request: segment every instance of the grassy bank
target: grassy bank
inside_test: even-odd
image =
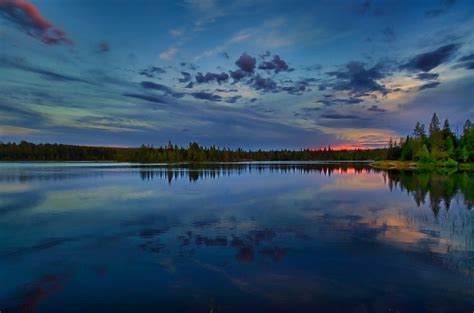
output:
[[[443,162],[425,163],[410,161],[386,160],[381,161],[376,161],[370,164],[373,167],[383,169],[411,170],[432,170],[440,168],[447,169],[472,170],[474,170],[474,163],[461,163]]]

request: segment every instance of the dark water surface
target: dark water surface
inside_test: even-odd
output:
[[[140,166],[123,164],[1,163],[0,168],[0,312],[332,312],[474,312],[474,173],[439,174],[373,170],[363,164],[247,164],[191,166]]]

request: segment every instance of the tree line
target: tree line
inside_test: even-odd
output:
[[[114,161],[147,163],[152,162],[227,162],[250,161],[289,161],[293,160],[300,161],[323,160],[349,161],[354,160],[380,160],[386,158],[388,149],[356,150],[333,150],[330,146],[321,149],[283,150],[252,150],[219,148],[215,146],[205,147],[193,142],[186,147],[180,147],[169,142],[167,146],[156,147],[149,145],[143,145],[137,148],[100,147],[57,144],[37,144],[25,141],[18,143],[11,142],[7,143],[0,142],[0,160],[5,161]]]
[[[441,127],[439,117],[434,113],[428,127],[428,131],[425,130],[425,125],[417,122],[412,135],[405,138],[401,138],[398,143],[390,141],[388,155],[387,159],[407,161],[415,161],[423,163],[433,163],[444,162],[448,165],[455,165],[459,162],[463,163],[474,162],[474,124],[468,119],[465,123],[461,135],[456,135],[451,129],[448,119],[445,119],[443,126]]]

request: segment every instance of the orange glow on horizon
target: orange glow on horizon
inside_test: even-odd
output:
[[[368,150],[377,149],[377,147],[364,146],[354,145],[339,145],[335,146],[330,146],[316,147],[311,149],[314,151],[322,150],[330,148],[333,151],[352,150]]]

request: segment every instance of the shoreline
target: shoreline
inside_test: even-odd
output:
[[[369,164],[372,167],[380,169],[391,170],[434,170],[438,169],[449,170],[474,170],[474,163],[459,163],[454,166],[450,166],[443,162],[427,163],[423,163],[411,161],[387,160],[381,161],[375,161]]]

